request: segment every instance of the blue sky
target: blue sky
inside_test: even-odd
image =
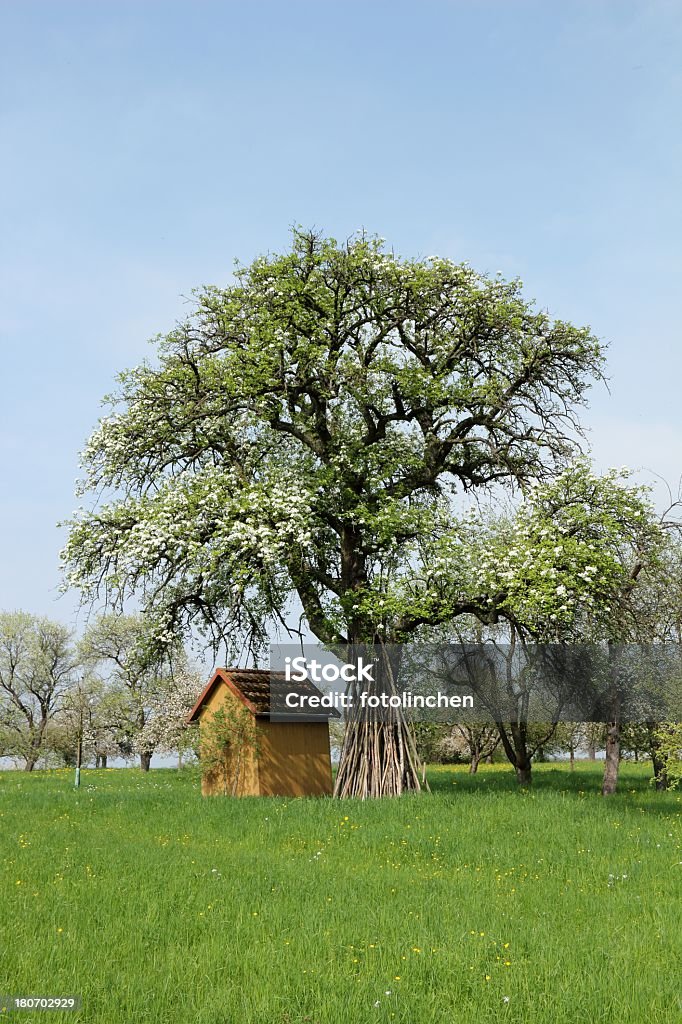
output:
[[[194,286],[227,282],[234,262],[286,247],[290,224],[314,225],[342,239],[360,227],[378,232],[400,253],[468,259],[477,269],[523,278],[527,294],[561,318],[585,324],[609,344],[610,391],[598,387],[586,418],[599,464],[645,466],[676,484],[682,470],[682,414],[678,395],[680,375],[682,84],[682,4],[657,0],[564,3],[308,0],[239,3],[11,2],[0,2],[0,312],[1,386],[0,609],[22,608],[70,621],[76,602],[70,597],[57,602],[59,533],[54,524],[73,510],[77,455],[119,370],[152,354],[148,338],[173,326]]]

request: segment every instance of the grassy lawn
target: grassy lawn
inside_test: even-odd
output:
[[[454,1022],[528,1024],[678,1024],[682,1019],[682,795],[655,793],[648,784],[649,769],[624,765],[620,794],[606,802],[598,796],[600,767],[580,763],[572,775],[565,766],[539,765],[532,791],[519,791],[508,767],[487,767],[472,779],[462,769],[440,768],[431,771],[432,795],[364,803],[315,800],[201,798],[194,771],[155,770],[146,777],[137,770],[85,771],[80,791],[73,790],[73,772],[0,773],[0,992],[51,995],[81,994],[84,1008],[76,1013],[16,1013],[16,1021],[109,1023],[191,1021],[197,1024],[334,1024]]]

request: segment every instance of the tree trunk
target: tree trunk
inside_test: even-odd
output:
[[[480,761],[480,754],[472,754],[469,767],[469,774],[475,774],[477,773]]]
[[[569,753],[570,766],[570,770],[574,772],[575,766],[575,752],[572,748]]]
[[[595,761],[597,757],[597,752],[595,743],[588,746],[588,757],[591,761]]]
[[[43,710],[39,724],[31,727],[29,734],[30,739],[28,749],[25,758],[25,763],[24,770],[28,772],[33,771],[40,757],[43,744],[43,739],[48,721],[46,712]]]
[[[144,752],[140,754],[140,766],[143,771],[148,772],[150,769],[152,756],[152,752]]]
[[[532,781],[532,764],[528,752],[524,723],[514,722],[509,723],[509,732],[503,722],[495,722],[503,748],[508,759],[515,771],[517,780],[521,786],[529,786]]]
[[[652,722],[647,722],[647,726],[650,739],[650,751],[656,790],[661,791],[666,791],[669,787],[669,780],[665,758],[661,757],[660,752],[660,748],[661,742],[657,735],[656,728],[658,723]]]
[[[609,659],[610,681],[609,702],[612,719],[607,723],[605,748],[606,754],[603,780],[601,792],[603,796],[613,795],[616,791],[618,780],[620,756],[621,724],[621,702],[618,681],[618,660],[619,648],[609,641]]]
[[[602,789],[602,796],[613,795],[616,791],[618,781],[620,754],[620,725],[618,721],[608,722],[606,736],[606,755]]]
[[[652,758],[655,784],[656,791],[666,791],[669,787],[669,778],[667,771],[665,760],[656,755]]]

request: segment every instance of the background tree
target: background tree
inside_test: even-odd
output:
[[[197,670],[188,668],[176,672],[168,678],[164,686],[155,693],[150,703],[149,710],[144,726],[137,735],[134,744],[137,751],[154,750],[164,754],[176,753],[178,757],[178,767],[182,766],[183,756],[196,750],[197,742],[196,728],[187,725],[187,717],[202,691],[204,679]]]
[[[656,763],[654,780],[658,789],[676,788],[682,780],[682,722],[678,722],[662,723],[655,728],[655,738],[653,746],[654,758]]]
[[[446,724],[428,721],[417,721],[412,723],[415,739],[415,745],[420,760],[423,766],[430,764],[443,762],[447,756],[442,745],[444,737],[448,735],[450,730]]]
[[[623,755],[632,757],[635,762],[650,756],[652,736],[649,728],[646,722],[626,722],[621,723],[621,751]]]
[[[102,673],[106,676],[106,700],[100,720],[116,738],[118,748],[125,754],[136,750],[140,758],[140,767],[145,771],[149,770],[154,749],[152,733],[144,730],[161,694],[167,691],[174,661],[184,667],[184,651],[174,638],[170,638],[161,651],[149,638],[147,624],[143,617],[118,614],[110,614],[99,617],[85,632],[80,645],[82,659],[91,671]]]
[[[485,508],[473,514],[461,525],[462,550],[488,612],[488,625],[465,618],[440,634],[466,644],[483,642],[493,649],[472,659],[474,671],[469,680],[500,731],[502,746],[522,785],[531,781],[532,758],[548,743],[572,693],[561,658],[561,645],[598,643],[623,634],[625,617],[616,613],[629,598],[637,579],[655,575],[665,535],[645,489],[627,484],[627,475],[614,470],[602,476],[595,475],[586,460],[576,460],[552,481],[534,486],[513,513],[503,515]],[[530,718],[534,688],[542,678],[544,684],[554,676],[552,701],[534,724]],[[486,661],[487,669],[480,677],[479,661]],[[512,670],[521,655],[522,669]]]
[[[83,493],[111,495],[72,521],[64,556],[67,584],[118,606],[133,593],[154,625],[153,636],[160,647],[194,625],[207,630],[215,642],[231,645],[237,635],[256,651],[298,602],[306,625],[323,644],[401,643],[422,625],[443,623],[467,611],[491,612],[457,551],[456,501],[465,491],[517,486],[555,472],[576,449],[577,411],[602,367],[600,344],[587,330],[551,318],[522,297],[520,281],[492,280],[448,259],[404,260],[385,250],[381,240],[360,236],[341,246],[312,232],[295,231],[291,253],[256,259],[227,289],[208,288],[198,294],[195,312],[159,343],[159,363],[123,372],[111,414],[103,419],[85,448]],[[411,735],[400,717],[389,722],[351,723],[343,745],[336,793],[361,796],[391,794],[419,786]]]
[[[593,722],[585,722],[583,725],[585,737],[585,744],[587,755],[590,760],[596,760],[598,751],[604,748],[605,740],[605,728],[603,723]]]
[[[501,739],[499,731],[494,725],[484,724],[454,724],[441,739],[439,744],[440,752],[449,760],[453,760],[459,757],[464,757],[469,761],[469,774],[475,774],[482,760],[490,760],[499,746]]]
[[[644,522],[648,522],[648,538],[623,537],[621,558],[626,572],[621,585],[615,590],[609,606],[609,618],[598,625],[596,634],[608,643],[614,673],[618,672],[618,663],[632,657],[634,647],[639,644],[675,644],[678,651],[682,635],[680,628],[682,617],[682,584],[680,578],[682,563],[682,547],[680,543],[679,501],[672,501],[670,507],[657,517],[650,506]],[[605,761],[602,795],[612,795],[617,788],[621,750],[623,718],[616,686],[612,701],[610,719],[605,726]],[[661,766],[656,753],[657,741],[657,723],[640,719],[640,724],[645,723],[650,740],[649,749],[656,776]],[[661,789],[665,784],[665,776],[660,776]]]
[[[657,624],[656,640],[671,646],[680,654],[676,684],[678,697],[672,701],[671,712],[676,717],[672,720],[658,721],[648,719],[645,723],[649,740],[648,753],[652,761],[655,786],[660,790],[666,789],[675,773],[669,776],[669,768],[674,760],[675,736],[679,737],[680,721],[682,713],[682,540],[679,528],[668,530],[655,584],[645,588],[640,603],[643,607],[642,615]],[[670,492],[670,508],[679,508],[679,501],[674,501]]]
[[[105,768],[110,757],[130,756],[124,712],[119,693],[108,689],[104,680],[99,676],[85,673],[65,694],[61,709],[50,732],[49,744],[67,765],[74,765],[80,735],[82,746],[82,761],[84,765],[90,763],[99,768]]]
[[[61,624],[22,612],[0,613],[0,722],[4,736],[5,755],[24,761],[25,771],[32,771],[45,750],[49,727],[61,709],[64,695],[74,680],[77,664],[70,631]]]
[[[584,747],[586,740],[585,723],[579,722],[562,721],[557,724],[553,737],[554,752],[568,753],[571,772],[575,766],[575,754]]]

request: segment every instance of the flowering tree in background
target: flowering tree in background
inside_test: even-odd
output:
[[[151,700],[145,724],[135,738],[134,747],[139,754],[148,749],[163,754],[177,753],[180,768],[184,754],[194,751],[197,743],[196,729],[187,725],[187,716],[194,706],[203,688],[202,676],[195,670],[183,669],[168,679],[165,685],[156,692]]]
[[[25,771],[32,771],[47,748],[50,729],[62,708],[65,696],[75,679],[77,664],[70,631],[62,624],[22,612],[0,613],[0,753],[24,762]]]
[[[123,716],[119,693],[108,688],[104,679],[96,675],[83,673],[65,694],[59,714],[55,719],[49,742],[50,748],[56,752],[64,763],[71,765],[76,764],[77,752],[80,744],[82,764],[94,761],[95,767],[106,767],[109,757],[125,756],[128,752],[126,728],[122,725]]]
[[[157,708],[160,700],[170,687],[174,669],[183,673],[187,665],[184,650],[177,640],[171,638],[161,651],[149,640],[148,625],[143,616],[111,614],[99,617],[86,629],[80,644],[81,659],[90,672],[100,672],[106,678],[106,702],[104,707],[107,726],[116,733],[119,750],[125,757],[134,751],[139,754],[141,769],[149,770],[154,749],[151,731],[145,732],[145,727]]]
[[[580,749],[584,747],[586,740],[585,723],[579,722],[562,721],[558,723],[552,739],[555,752],[568,753],[571,772],[575,767],[575,755]]]
[[[482,760],[491,759],[498,747],[501,739],[499,731],[495,725],[489,724],[459,724],[455,723],[440,740],[438,745],[441,753],[448,758],[459,756],[467,756],[469,763],[469,774],[475,774]]]
[[[522,785],[531,782],[532,757],[550,742],[568,692],[559,685],[547,724],[531,727],[528,721],[533,672],[520,677],[505,670],[515,660],[517,644],[526,648],[529,663],[535,656],[533,645],[583,644],[625,640],[643,629],[642,619],[634,616],[633,589],[657,578],[666,534],[644,488],[627,484],[628,472],[614,470],[602,476],[593,473],[587,461],[579,458],[552,480],[533,487],[510,516],[478,509],[463,522],[467,533],[460,537],[462,556],[489,611],[487,623],[482,615],[455,621],[454,636],[459,641],[494,643],[500,655],[490,663],[499,675],[498,686],[481,695],[497,724],[503,748]],[[505,709],[516,705],[517,716],[505,721]],[[439,636],[454,634],[451,627]]]
[[[459,518],[465,493],[525,486],[560,471],[576,450],[579,407],[602,366],[601,346],[588,330],[551,318],[523,297],[520,282],[489,278],[447,259],[400,260],[377,239],[361,235],[342,245],[312,232],[295,231],[290,253],[260,258],[238,271],[234,285],[199,292],[195,312],[159,343],[159,364],[140,366],[121,375],[119,392],[84,451],[82,493],[97,496],[71,523],[64,558],[66,584],[118,608],[132,594],[139,600],[160,649],[191,628],[202,629],[215,644],[245,642],[256,653],[298,605],[305,625],[322,643],[348,646],[403,643],[425,625],[435,626],[469,612],[487,619],[498,614],[498,595],[477,577]],[[393,794],[420,786],[411,733],[397,711],[391,721],[349,724],[342,751],[336,793],[363,797]]]

